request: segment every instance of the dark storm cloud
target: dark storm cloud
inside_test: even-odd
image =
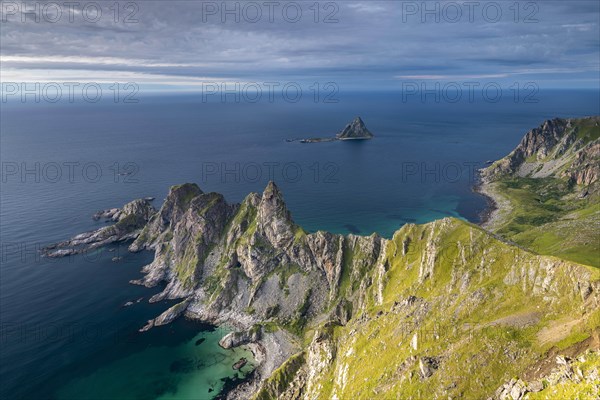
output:
[[[372,81],[392,86],[405,77],[417,76],[423,79],[463,79],[485,76],[519,77],[526,74],[529,79],[552,79],[569,85],[569,80],[597,86],[599,63],[600,34],[599,29],[600,7],[598,1],[523,1],[515,9],[513,1],[480,2],[469,17],[464,2],[431,2],[369,1],[317,2],[319,13],[315,14],[314,2],[278,2],[271,11],[266,2],[234,2],[168,1],[149,1],[117,2],[119,14],[115,14],[115,1],[94,3],[102,5],[102,16],[96,22],[84,16],[79,9],[91,2],[82,1],[69,22],[66,6],[61,1],[63,15],[59,21],[52,23],[50,2],[29,2],[27,7],[38,10],[40,21],[35,23],[31,14],[21,22],[22,2],[2,2],[1,50],[3,79],[35,80],[42,76],[56,80],[67,79],[141,79],[155,84],[184,85],[187,78],[192,82],[222,79],[252,81],[268,81],[291,77],[341,81],[368,86]],[[297,4],[301,6],[302,16],[295,23]],[[237,22],[235,13],[225,13],[224,6],[229,10],[240,10]],[[253,22],[257,9],[263,14],[258,22]],[[457,8],[461,9],[462,16],[455,22]]]

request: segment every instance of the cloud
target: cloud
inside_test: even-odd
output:
[[[441,80],[445,81],[462,80],[460,81],[469,80],[482,79],[501,78],[505,78],[510,76],[510,74],[481,74],[479,75],[401,75],[395,76],[396,79],[411,80]]]
[[[502,19],[491,23],[482,12],[483,6],[477,8],[471,21],[464,12],[459,22],[452,22],[440,11],[438,24],[431,15],[423,22],[422,10],[410,14],[397,2],[384,1],[326,2],[297,2],[301,7],[301,18],[294,22],[294,9],[281,2],[271,10],[261,6],[261,18],[256,20],[250,4],[264,4],[260,2],[206,2],[178,1],[136,1],[136,9],[124,9],[126,3],[121,3],[117,19],[111,9],[114,2],[102,2],[103,16],[97,23],[86,20],[80,11],[70,22],[66,17],[55,23],[22,21],[18,15],[10,15],[0,31],[0,62],[3,70],[19,71],[18,76],[31,80],[35,77],[57,80],[76,71],[101,78],[110,73],[114,80],[141,79],[191,85],[206,78],[244,81],[307,80],[338,83],[342,90],[345,86],[394,86],[401,77],[419,77],[423,79],[485,79],[515,79],[525,75],[530,80],[552,78],[566,86],[571,82],[597,86],[600,39],[600,3],[587,1],[553,2],[538,3],[534,23],[525,23],[524,19],[532,11],[523,9],[516,15],[508,2],[497,3],[503,6]],[[132,11],[135,22],[126,22]]]
[[[351,3],[353,4],[348,4],[347,7],[348,7],[357,11],[357,12],[368,13],[379,13],[385,11],[385,9],[383,6],[371,3]]]

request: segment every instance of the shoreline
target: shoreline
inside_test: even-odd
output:
[[[257,366],[245,379],[241,380],[235,385],[224,389],[220,395],[225,399],[232,400],[243,400],[249,398],[258,391],[262,383],[270,377],[274,371],[286,362],[291,356],[299,351],[297,344],[294,344],[287,332],[280,330],[275,332],[263,334],[263,337],[258,341],[245,344],[252,353]]]
[[[230,348],[246,347],[252,354],[255,368],[245,376],[237,379],[229,379],[219,393],[215,394],[215,399],[243,400],[248,398],[259,389],[264,380],[268,379],[276,369],[280,367],[290,357],[299,351],[299,345],[289,333],[281,329],[274,332],[268,332],[262,331],[261,337],[257,340],[239,344]],[[253,326],[246,321],[236,318],[234,314],[224,315],[214,315],[210,317],[202,312],[202,305],[200,309],[192,310],[188,309],[182,317],[213,326],[226,328],[232,332],[246,332]]]
[[[486,201],[486,205],[484,209],[478,213],[479,222],[476,224],[482,227],[486,227],[496,216],[499,210],[499,206],[498,203],[493,195],[486,186],[488,185],[481,180],[480,176],[478,182],[473,185],[472,190],[475,193],[483,197]]]
[[[504,218],[506,214],[510,213],[512,207],[510,202],[507,198],[497,191],[497,182],[488,182],[482,179],[480,174],[480,181],[473,187],[473,191],[483,196],[486,200],[488,204],[486,208],[480,213],[480,221],[478,225],[487,230],[496,230],[505,218]]]
[[[473,193],[475,193],[483,197],[486,201],[486,205],[484,209],[478,213],[479,220],[476,224],[482,227],[486,227],[492,221],[496,218],[499,211],[499,205],[493,193],[489,189],[490,183],[485,181],[483,175],[485,168],[486,167],[477,169],[475,180],[475,182],[471,188]]]

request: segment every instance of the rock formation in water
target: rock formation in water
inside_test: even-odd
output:
[[[362,139],[369,139],[373,138],[373,134],[367,129],[364,123],[360,117],[356,117],[353,121],[346,126],[341,132],[336,135],[337,139],[341,140]]]
[[[113,243],[123,242],[134,239],[138,236],[142,229],[154,214],[156,211],[148,199],[138,199],[124,205],[121,209],[117,208],[100,211],[94,214],[92,218],[96,220],[104,218],[117,223],[96,230],[79,234],[68,240],[42,248],[42,254],[48,257],[61,257],[88,252],[100,247]]]
[[[292,139],[288,139],[287,142],[292,142],[298,140],[302,143],[313,143],[330,142],[338,140],[364,140],[371,139],[375,136],[366,128],[366,126],[360,117],[356,117],[351,123],[347,124],[345,128],[334,137],[318,138]]]

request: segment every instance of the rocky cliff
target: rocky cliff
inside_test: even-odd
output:
[[[358,291],[363,300],[354,311],[354,316],[345,323],[330,321],[319,324],[306,336],[310,341],[299,357],[276,371],[257,394],[257,399],[275,398],[272,393],[279,387],[277,398],[331,399],[395,398],[410,399],[453,398],[497,398],[496,391],[503,383],[546,361],[552,351],[580,346],[580,351],[599,346],[590,338],[598,333],[600,322],[599,304],[600,276],[598,271],[554,258],[538,256],[500,241],[479,228],[454,219],[445,219],[425,225],[408,225],[397,232],[386,247],[386,254],[379,268],[373,267],[363,280],[364,284]]]
[[[221,195],[214,193],[203,193],[194,183],[172,187],[163,205],[152,218],[130,247],[131,252],[146,249],[155,251],[155,260],[143,269],[145,277],[133,282],[151,287],[161,282],[167,282],[165,290],[150,301],[194,297],[188,309],[204,320],[215,323],[231,321],[244,328],[272,319],[290,327],[300,329],[305,321],[316,315],[335,312],[341,293],[340,283],[344,263],[350,263],[352,279],[356,280],[379,258],[384,240],[376,235],[370,237],[344,236],[321,232],[307,234],[293,222],[277,186],[271,182],[261,195],[251,193],[240,205],[229,205]],[[361,259],[357,256],[348,261],[350,253],[361,254]]]
[[[293,222],[278,187],[271,182],[262,194],[250,194],[240,205],[230,205],[217,193],[205,193],[192,183],[173,187],[159,211],[153,214],[130,247],[131,251],[154,250],[156,260],[142,269],[146,276],[134,283],[152,286],[165,281],[165,289],[150,300],[177,299],[181,301],[143,326],[142,331],[163,325],[183,315],[215,324],[226,324],[236,330],[221,341],[223,347],[250,345],[260,363],[253,379],[228,394],[232,398],[288,399],[397,397],[406,398],[432,398],[444,396],[478,398],[493,396],[513,376],[523,374],[546,360],[553,349],[580,346],[582,351],[599,345],[588,338],[598,334],[600,323],[600,275],[598,270],[550,257],[539,256],[501,241],[475,225],[449,218],[424,225],[405,225],[389,241],[376,236],[337,235],[324,232],[308,234]]]
[[[578,185],[591,185],[598,181],[600,174],[600,139],[598,133],[600,126],[600,116],[578,119],[562,119],[558,118],[546,121],[537,128],[527,132],[516,148],[512,152],[483,171],[483,177],[491,181],[507,175],[515,175],[520,177],[543,178],[551,177],[564,178]]]

